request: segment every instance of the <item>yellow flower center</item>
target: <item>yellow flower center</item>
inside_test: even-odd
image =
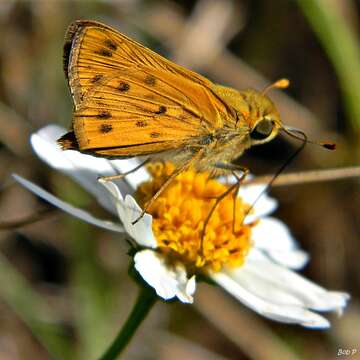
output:
[[[230,188],[214,179],[209,179],[209,173],[200,173],[188,170],[177,176],[147,211],[153,216],[153,231],[158,243],[158,247],[161,251],[182,262],[194,271],[197,269],[219,271],[224,265],[235,267],[242,265],[251,245],[251,229],[255,223],[244,225],[243,220],[250,206],[237,197],[236,201],[236,215],[234,220],[233,211],[234,203],[233,192],[224,197],[216,207],[207,224],[204,235],[202,229],[217,198]],[[144,183],[139,187],[136,193],[137,199],[143,207],[160,188],[174,170],[174,165],[170,163],[156,163],[148,166],[149,171],[152,176],[152,180]]]

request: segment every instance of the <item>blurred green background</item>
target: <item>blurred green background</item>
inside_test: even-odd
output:
[[[20,1],[0,0],[0,185],[0,359],[96,359],[110,342],[125,319],[136,296],[137,288],[127,275],[129,260],[124,239],[73,219],[41,201],[11,181],[9,173],[19,173],[61,197],[102,217],[108,217],[87,194],[66,177],[51,170],[33,154],[28,141],[30,133],[49,123],[61,124],[66,127],[70,124],[72,104],[62,70],[62,53],[63,37],[68,24],[75,19],[93,19],[109,24],[162,54],[207,76],[214,81],[240,89],[251,87],[261,89],[270,82],[282,77],[290,78],[291,87],[284,92],[273,91],[271,96],[278,106],[284,123],[302,128],[310,138],[332,140],[338,144],[337,152],[329,152],[310,144],[287,170],[315,169],[355,165],[359,163],[360,107],[359,1],[337,0],[149,1]],[[302,247],[310,253],[311,261],[304,274],[327,288],[351,293],[352,299],[343,316],[329,315],[333,326],[329,331],[313,331],[268,321],[257,316],[216,288],[201,283],[194,306],[158,303],[128,348],[124,359],[335,359],[339,349],[360,349],[360,266],[359,217],[360,201],[358,180],[341,180],[330,183],[300,185],[274,189],[271,193],[281,201],[277,215],[289,225]],[[279,137],[271,143],[250,151],[241,161],[258,174],[274,172],[299,144]],[[39,221],[19,226],[16,222],[37,215]]]

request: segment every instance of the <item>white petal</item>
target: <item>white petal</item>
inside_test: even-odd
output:
[[[224,273],[216,273],[211,276],[211,278],[241,302],[263,316],[280,322],[298,324],[310,328],[328,328],[330,325],[328,321],[323,317],[315,313],[296,305],[291,305],[277,304],[262,298],[244,288],[235,280],[230,276]]]
[[[193,295],[195,291],[195,277],[188,279],[185,267],[180,263],[176,265],[169,265],[166,260],[165,256],[159,254],[152,250],[144,250],[137,253],[134,258],[135,263],[135,267],[142,277],[150,286],[154,288],[157,294],[163,299],[168,300],[177,297],[182,303],[193,303]]]
[[[265,257],[260,257],[256,260],[248,260],[241,268],[226,271],[226,274],[232,277],[239,285],[260,297],[264,299],[268,299],[273,303],[285,305],[297,305],[318,311],[337,311],[342,309],[346,306],[349,295],[344,293],[329,291],[310,281],[298,274],[286,268],[272,262]]]
[[[292,236],[287,226],[281,221],[275,218],[269,217],[260,220],[258,224],[252,228],[252,239],[255,243],[255,247],[259,248],[271,250],[290,250],[297,247],[296,241]]]
[[[195,293],[196,289],[196,278],[194,274],[187,282],[185,289],[187,296],[192,295]]]
[[[301,269],[308,261],[308,257],[307,253],[299,249],[296,241],[291,234],[287,226],[281,221],[272,217],[268,217],[260,220],[258,224],[252,229],[252,239],[254,242],[256,248],[263,251],[275,261],[285,266],[295,269]]]
[[[275,250],[264,250],[264,254],[265,253],[274,261],[282,265],[295,270],[301,270],[308,263],[309,259],[309,255],[305,251],[298,249],[293,249],[289,251]]]
[[[64,134],[66,130],[55,125],[48,125],[31,136],[31,143],[34,150],[41,159],[49,165],[71,177],[83,187],[97,198],[98,202],[105,208],[111,212],[116,213],[112,203],[109,199],[107,192],[98,184],[97,179],[100,176],[115,175],[121,167],[126,168],[128,165],[128,160],[117,160],[114,167],[111,161],[104,158],[96,157],[84,154],[77,151],[69,150],[63,151],[55,141]],[[119,182],[122,188],[123,193],[127,193],[132,192],[132,188],[123,181]]]
[[[132,173],[128,174],[125,179],[128,184],[133,188],[131,189],[136,189],[142,182],[150,180],[151,178],[145,167],[141,167],[141,168]],[[137,166],[142,162],[137,158],[132,158],[125,160],[112,160],[110,161],[112,165],[118,173],[125,173],[133,169]]]
[[[238,195],[240,197],[247,203],[253,206],[252,211],[245,219],[245,223],[248,223],[258,218],[266,216],[275,211],[278,205],[277,201],[269,196],[264,190],[266,189],[266,185],[250,185],[246,186],[241,186],[239,190]]]
[[[23,186],[35,194],[53,205],[70,214],[86,222],[111,231],[119,232],[124,233],[124,228],[120,224],[116,224],[112,222],[103,220],[96,218],[87,212],[71,205],[59,199],[43,189],[31,182],[25,179],[18,175],[13,174],[14,179],[18,182]]]
[[[247,216],[244,223],[248,223],[258,218],[268,215],[276,210],[278,203],[275,199],[271,198],[265,191],[267,186],[267,184],[241,185],[238,192],[238,196],[242,198],[245,202],[253,206],[252,213]],[[232,176],[222,176],[218,178],[218,181],[224,184],[233,184],[237,182],[236,178]],[[247,180],[255,177],[251,174],[247,176]]]
[[[140,216],[142,210],[136,202],[130,195],[126,195],[124,200],[118,187],[112,182],[99,179],[99,183],[103,185],[108,190],[111,195],[111,199],[116,207],[119,216],[124,226],[127,233],[140,245],[145,247],[156,248],[157,246],[157,242],[152,231],[152,215],[146,214],[135,224],[131,223]]]

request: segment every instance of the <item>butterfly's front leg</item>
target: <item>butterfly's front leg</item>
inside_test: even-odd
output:
[[[146,212],[152,205],[156,200],[162,193],[171,183],[177,176],[190,167],[203,156],[204,151],[205,150],[201,149],[195,153],[191,158],[177,168],[175,170],[167,179],[162,185],[160,188],[145,205],[140,215],[133,221],[132,220],[132,225],[134,225],[144,216]]]
[[[221,169],[227,170],[231,172],[231,174],[235,177],[237,181],[238,187],[239,188],[241,184],[242,184],[249,173],[250,172],[248,168],[237,164],[221,162],[217,162],[219,163],[215,163],[215,167]],[[241,170],[241,174],[236,173]]]
[[[203,233],[204,237],[206,225],[209,221],[211,216],[215,209],[222,199],[226,197],[228,194],[232,193],[233,199],[233,233],[235,233],[236,208],[236,200],[239,189],[241,185],[244,181],[246,177],[249,173],[249,169],[246,167],[237,164],[221,162],[215,163],[216,168],[222,169],[230,171],[232,175],[237,179],[236,183],[232,185],[222,194],[216,198],[216,201],[209,213],[209,214],[204,224]],[[239,175],[236,171],[240,171],[243,172]]]
[[[123,179],[123,178],[132,173],[135,172],[151,161],[151,158],[147,158],[147,159],[138,165],[134,168],[124,173],[108,176],[100,176],[98,179],[105,181],[110,181]]]

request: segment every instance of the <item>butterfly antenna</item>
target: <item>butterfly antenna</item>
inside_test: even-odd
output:
[[[284,89],[290,86],[290,82],[288,79],[284,78],[282,78],[271,84],[267,86],[262,90],[261,94],[264,95],[268,93],[271,89]]]
[[[295,128],[287,126],[283,126],[281,129],[283,131],[288,135],[292,137],[301,141],[305,141],[305,143],[308,143],[321,146],[329,150],[335,150],[336,148],[336,144],[331,142],[327,142],[322,141],[322,142],[310,140],[307,137],[307,136],[302,130]]]
[[[307,143],[318,145],[323,147],[329,150],[335,150],[337,144],[329,142],[318,142],[309,140],[307,136],[303,131],[299,129],[286,126],[283,126],[281,129],[287,134],[292,137],[303,142],[300,146],[285,162],[276,172],[272,178],[260,194],[256,198],[250,207],[246,212],[244,218],[245,219],[246,217],[254,207],[257,202],[262,196],[264,194],[268,192],[272,185],[279,176],[284,170],[297,156],[304,148]]]

